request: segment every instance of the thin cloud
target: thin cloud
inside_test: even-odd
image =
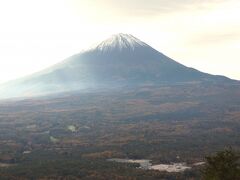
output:
[[[228,32],[224,32],[216,33],[218,32],[205,33],[200,35],[194,39],[193,38],[190,42],[190,44],[202,45],[206,46],[207,45],[215,44],[226,43],[234,41],[239,41],[240,39],[240,27],[238,31]]]
[[[103,4],[104,7],[105,5],[114,9],[115,13],[119,13],[122,15],[148,16],[161,15],[167,13],[182,11],[191,10],[198,10],[211,8],[212,6],[217,5],[224,2],[223,0],[210,0],[212,1],[206,0],[187,0],[183,1],[175,0],[168,1],[170,0],[147,0],[149,1],[143,0],[130,0],[132,1],[126,0],[117,1],[113,0],[105,0]]]

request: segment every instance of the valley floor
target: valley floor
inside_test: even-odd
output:
[[[105,91],[74,94],[67,94],[59,96],[0,102],[0,179],[57,179],[61,178],[78,179],[187,179],[200,177],[199,170],[201,166],[197,166],[182,172],[163,172],[155,170],[146,170],[139,168],[139,164],[133,163],[120,163],[106,161],[111,158],[134,159],[150,159],[154,165],[186,162],[186,165],[203,162],[205,156],[230,146],[236,149],[240,149],[240,85],[219,85],[198,84],[192,85],[166,86],[162,87],[150,86],[140,87],[136,89],[123,89],[109,92]]]

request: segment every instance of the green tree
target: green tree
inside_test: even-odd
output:
[[[203,171],[203,179],[206,180],[240,180],[240,159],[239,152],[234,152],[231,148],[217,153],[215,155],[206,157],[206,165]]]

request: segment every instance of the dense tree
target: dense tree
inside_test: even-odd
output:
[[[240,160],[239,152],[237,152],[233,151],[231,148],[217,153],[215,155],[206,157],[206,163],[207,163],[204,170],[203,171],[203,179],[208,180],[239,180],[240,178],[240,164],[239,160]]]

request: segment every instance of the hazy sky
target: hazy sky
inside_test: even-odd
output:
[[[119,33],[128,33],[137,37],[168,56],[185,65],[193,67],[208,73],[225,75],[240,80],[240,0],[234,0],[135,0],[44,0],[0,0],[0,82],[2,82],[20,77],[42,69],[58,62],[71,55],[80,51],[85,48],[114,34]]]

